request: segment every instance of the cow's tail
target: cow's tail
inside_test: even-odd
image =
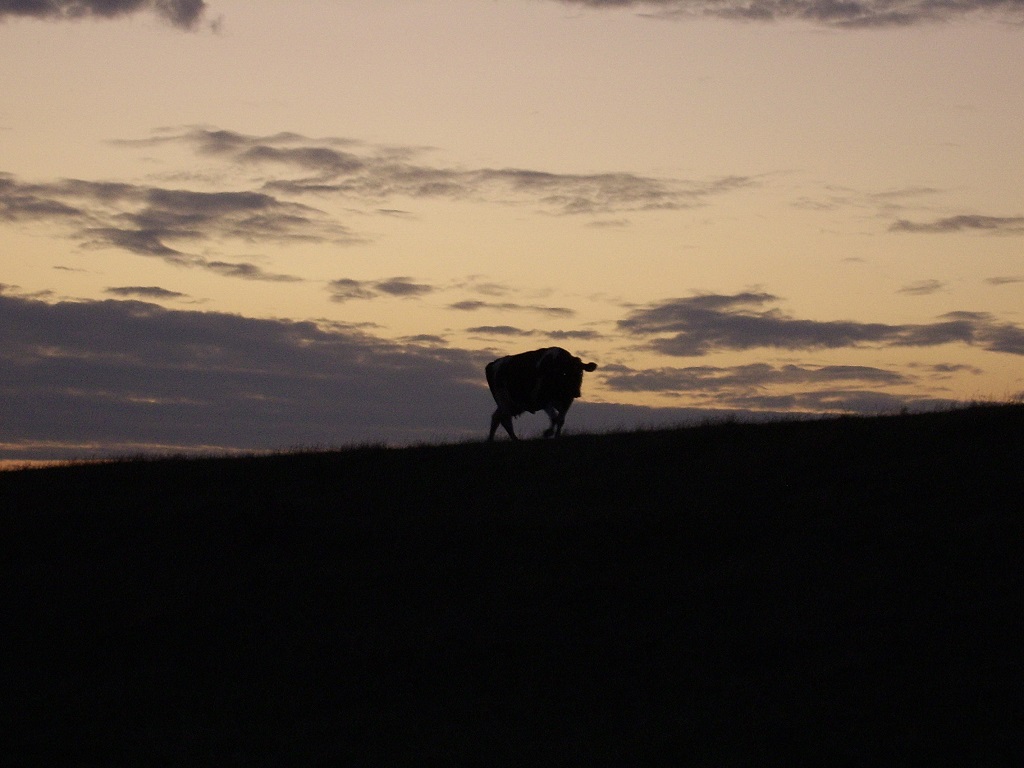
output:
[[[507,358],[500,358],[485,366],[485,372],[489,388],[500,412],[507,418],[512,418],[522,413],[523,409],[515,403],[509,390],[508,383],[502,373],[502,365]]]
[[[495,381],[496,361],[492,361],[486,365],[485,370],[486,379],[490,390],[493,394],[495,391]]]

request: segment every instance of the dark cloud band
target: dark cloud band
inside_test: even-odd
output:
[[[715,351],[772,348],[795,350],[830,349],[867,346],[892,347],[923,347],[954,343],[975,345],[987,350],[1024,355],[1024,327],[998,321],[986,313],[954,312],[943,315],[935,323],[899,325],[850,321],[824,321],[795,318],[770,305],[778,301],[778,297],[765,293],[746,292],[733,295],[703,295],[669,300],[634,310],[618,324],[621,330],[634,335],[648,337],[647,347],[663,354],[684,357],[705,355]]]
[[[169,310],[147,302],[111,300],[51,303],[21,296],[0,288],[0,457],[49,458],[102,452],[106,446],[214,446],[224,449],[255,449],[387,439],[402,442],[483,433],[489,410],[482,368],[488,356],[468,351],[384,340],[351,326],[250,318],[225,313]],[[143,295],[163,292],[152,287],[128,287],[117,293]],[[80,447],[57,450],[56,444]]]
[[[850,28],[892,27],[944,21],[984,14],[998,16],[1014,21],[1024,18],[1024,0],[877,0],[559,0],[564,3],[598,9],[623,8],[637,9],[645,14],[664,18],[681,17],[708,17],[754,21],[798,20],[833,27]]]
[[[752,21],[798,20],[838,28],[864,28],[902,26],[945,21],[977,15],[990,15],[1018,22],[1024,15],[1023,0],[821,0],[558,0],[563,4],[583,6],[595,9],[634,9],[644,15],[661,18],[706,17]],[[59,20],[79,19],[87,17],[111,19],[140,12],[153,12],[181,29],[195,29],[208,7],[204,0],[0,0],[0,20],[6,16],[19,16]]]
[[[915,222],[899,219],[890,226],[890,231],[897,232],[922,233],[952,233],[966,231],[980,231],[1009,234],[1024,234],[1024,217],[1019,216],[1011,217],[1001,217],[981,215],[960,215],[951,217],[942,218],[929,222]]]
[[[58,20],[78,19],[90,17],[111,19],[143,11],[154,12],[176,26],[185,29],[194,29],[203,17],[206,7],[204,0],[0,0],[0,19],[6,16],[19,16]]]
[[[143,301],[49,301],[50,297],[28,297],[0,284],[0,459],[63,458],[168,450],[251,450],[385,440],[398,443],[483,436],[492,404],[483,380],[483,367],[494,355],[448,347],[442,338],[428,335],[398,341],[383,339],[356,325],[253,318],[225,313],[171,310]],[[879,391],[909,382],[901,373],[861,366],[767,366],[665,368],[642,371],[609,364],[601,369],[611,390],[687,395],[702,408],[661,409],[606,403],[580,403],[580,429],[708,419],[708,408],[735,410],[871,411],[923,406],[937,401]],[[167,298],[164,288],[128,285],[113,294]],[[723,311],[736,307],[729,297],[703,297],[703,303]],[[964,314],[958,320],[999,330],[985,316]],[[1023,355],[1019,329],[1006,328],[1008,341]],[[504,328],[481,329],[500,335]]]

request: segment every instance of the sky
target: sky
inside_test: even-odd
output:
[[[566,432],[677,424],[734,414],[881,413],[1024,396],[1024,150],[1024,0],[291,0],[0,0],[0,461],[17,462],[147,454],[259,451],[371,443],[392,445],[483,438],[493,409],[482,366],[501,355],[558,345],[597,365],[567,421]],[[542,414],[522,417],[517,430],[534,437],[547,425]]]

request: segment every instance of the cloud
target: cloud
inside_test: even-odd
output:
[[[697,180],[664,179],[625,172],[608,172],[589,174],[563,174],[533,169],[499,168],[459,168],[413,162],[425,153],[421,148],[374,147],[343,138],[313,139],[289,132],[258,137],[221,129],[193,128],[120,144],[154,146],[165,143],[185,144],[203,156],[222,159],[242,169],[274,168],[273,174],[264,178],[264,190],[279,195],[332,195],[369,201],[389,200],[396,197],[470,200],[512,205],[530,204],[560,215],[587,214],[591,215],[650,210],[676,210],[704,205],[709,198],[757,184],[753,177],[731,176]]]
[[[732,367],[697,366],[682,368],[667,367],[643,370],[636,370],[621,366],[604,366],[602,377],[612,390],[635,392],[690,393],[755,390],[768,386],[848,383],[861,383],[894,385],[907,383],[908,379],[902,374],[890,370],[861,366],[807,366],[789,365],[779,366],[758,363]]]
[[[491,336],[518,336],[522,337],[541,336],[556,340],[591,340],[603,337],[599,332],[587,330],[555,330],[551,331],[534,329],[529,330],[507,325],[486,325],[467,328],[467,333]]]
[[[464,311],[494,310],[502,312],[534,312],[559,317],[570,317],[575,315],[575,311],[569,308],[561,307],[552,307],[537,305],[525,305],[509,302],[490,302],[479,300],[464,300],[447,305],[449,309]]]
[[[391,278],[377,282],[374,287],[378,291],[392,296],[405,297],[417,297],[435,291],[434,287],[429,285],[413,282],[411,278],[407,277],[393,277]]]
[[[0,457],[86,456],[117,444],[120,450],[146,450],[154,446],[189,448],[259,449],[378,440],[402,442],[483,434],[491,408],[482,373],[488,355],[462,350],[384,340],[353,326],[249,318],[225,313],[170,310],[147,302],[114,300],[48,303],[5,292],[0,292],[0,420]]]
[[[328,287],[332,294],[332,301],[341,302],[357,299],[367,299],[374,298],[378,294],[371,288],[367,287],[365,282],[347,278],[342,278],[330,282]]]
[[[989,350],[1019,355],[1024,355],[1024,328],[1008,323],[993,323],[979,329],[979,335],[982,341],[982,345]]]
[[[870,346],[933,346],[951,343],[965,343],[993,351],[1024,355],[1024,328],[1008,323],[1001,323],[987,313],[953,312],[940,316],[935,323],[899,325],[839,320],[811,320],[795,318],[767,305],[777,302],[778,297],[765,293],[746,292],[733,295],[703,295],[671,299],[634,310],[617,325],[632,335],[650,337],[646,347],[670,356],[702,356],[714,351],[765,348],[800,350]]]
[[[85,248],[114,248],[143,256],[156,257],[178,265],[200,267],[238,278],[281,280],[294,278],[265,274],[251,264],[210,260],[192,255],[184,249],[189,244],[236,240],[251,243],[271,241],[281,243],[322,243],[349,244],[361,240],[318,209],[255,191],[229,191],[211,192],[120,183],[70,179],[40,184],[22,182],[10,174],[0,174],[0,221],[28,224],[36,223],[57,225]]]
[[[428,151],[417,147],[382,147],[342,138],[311,139],[291,132],[256,137],[227,130],[191,128],[162,132],[148,139],[111,142],[118,146],[156,148],[168,144],[188,147],[200,158],[211,158],[217,166],[193,171],[214,189],[197,189],[102,180],[66,179],[33,183],[0,171],[0,222],[22,225],[42,225],[91,249],[114,249],[244,279],[293,280],[293,276],[265,274],[251,263],[212,257],[212,252],[228,250],[233,242],[253,243],[353,245],[368,242],[332,214],[292,198],[309,194],[350,201],[351,210],[398,216],[400,209],[380,205],[396,197],[466,200],[499,205],[532,205],[547,213],[565,215],[690,208],[707,204],[709,198],[757,184],[755,178],[733,176],[699,180],[664,179],[629,173],[564,174],[524,169],[464,169],[412,162]],[[377,286],[379,291],[408,295],[421,289],[410,282]]]
[[[405,298],[417,298],[437,290],[435,286],[415,282],[409,277],[392,277],[386,279],[374,281],[362,281],[349,278],[343,278],[332,281],[328,284],[328,290],[332,293],[331,300],[337,302],[342,302],[361,299],[371,299],[384,295]]]
[[[928,279],[915,282],[902,287],[896,292],[911,295],[930,295],[940,291],[945,287],[945,283],[932,279]]]
[[[62,459],[146,453],[247,451],[374,442],[401,444],[443,440],[483,438],[493,405],[482,370],[493,354],[446,347],[443,338],[427,335],[397,341],[382,339],[355,325],[252,318],[227,313],[171,310],[148,302],[119,300],[47,302],[0,288],[0,459]],[[581,403],[571,426],[576,430],[692,422],[708,418],[708,410],[651,408],[605,403]],[[523,417],[523,434],[546,427],[545,418]]]
[[[552,340],[593,340],[603,338],[603,334],[599,332],[591,330],[556,330],[552,331],[539,331]]]
[[[111,19],[143,11],[155,13],[181,29],[195,29],[207,9],[204,0],[0,0],[0,20],[9,16],[20,16],[54,20],[79,19],[89,17]]]
[[[564,4],[579,5],[597,9],[616,8],[634,8],[649,16],[661,18],[709,17],[753,21],[799,20],[839,28],[864,28],[913,25],[921,23],[947,21],[978,15],[989,15],[1015,21],[1023,16],[1021,0],[947,0],[941,3],[930,0],[859,0],[843,3],[835,0],[558,0]],[[196,29],[207,9],[207,2],[198,0],[0,0],[0,18],[19,16],[56,20],[78,19],[87,17],[112,19],[140,12],[153,12],[181,29]]]
[[[467,333],[502,336],[526,336],[533,335],[534,331],[526,330],[514,326],[504,325],[487,325],[471,327],[466,329]]]
[[[227,313],[173,310],[138,300],[46,301],[0,285],[0,459],[90,458],[99,455],[178,451],[236,451],[383,441],[400,444],[446,439],[483,438],[493,404],[484,384],[483,367],[494,354],[447,347],[443,338],[427,335],[397,341],[381,339],[360,325],[251,318]],[[604,364],[598,371],[618,391],[654,391],[687,393],[711,407],[663,409],[607,403],[580,403],[573,429],[626,427],[700,421],[714,414],[754,417],[753,410],[891,410],[940,402],[876,391],[906,381],[896,372],[860,366],[767,366],[664,368],[641,371]],[[1024,353],[1024,339],[1018,329],[1002,340]],[[123,291],[160,292],[159,288],[125,286]],[[979,315],[962,319],[981,324],[987,319]],[[768,387],[802,392],[764,392]]]
[[[912,186],[885,189],[878,191],[869,191],[830,184],[813,195],[805,195],[794,200],[792,204],[795,208],[813,211],[832,211],[847,208],[864,211],[871,210],[877,217],[892,218],[897,212],[910,208],[920,208],[922,204],[921,198],[940,194],[943,190],[934,187]]]
[[[559,0],[564,3],[600,9],[609,8],[636,8],[648,15],[664,18],[695,17],[710,17],[751,21],[799,20],[831,27],[850,28],[898,27],[933,22],[949,21],[975,15],[988,15],[1018,22],[1024,15],[1024,2],[1020,0],[898,0],[733,0]]]
[[[489,281],[486,276],[480,275],[471,275],[462,281],[452,285],[456,288],[461,288],[475,293],[494,297],[506,295],[514,291],[509,285]]]
[[[152,299],[171,299],[184,298],[186,294],[179,292],[170,290],[155,286],[124,286],[122,287],[109,287],[105,289],[105,293],[121,297],[138,297]]]
[[[400,338],[401,343],[424,345],[439,346],[445,346],[448,342],[444,337],[433,334],[418,334]]]
[[[981,375],[983,370],[975,366],[963,364],[933,364],[929,365],[909,364],[910,368],[920,368],[933,375],[939,378],[948,378],[950,374],[962,372],[966,372],[976,375]]]
[[[1000,217],[977,215],[958,215],[953,217],[941,218],[931,222],[918,223],[900,219],[893,223],[889,229],[893,232],[926,233],[946,233],[966,231],[986,231],[995,233],[1014,234],[1024,234],[1024,217]]]
[[[753,395],[732,397],[721,404],[736,408],[748,408],[756,410],[797,411],[811,413],[829,412],[866,414],[899,412],[905,409],[919,411],[947,408],[962,404],[958,401],[946,398],[919,397],[869,390],[848,390],[839,389],[775,395]]]
[[[618,365],[605,365],[599,374],[610,389],[621,392],[655,392],[663,395],[684,396],[702,407],[730,408],[741,411],[874,413],[900,410],[904,408],[921,409],[952,405],[954,400],[904,394],[876,389],[914,384],[914,379],[896,371],[866,366],[832,365],[827,366],[783,365],[779,366],[758,363],[731,367],[697,366],[682,368],[668,367],[640,370]],[[948,371],[962,370],[959,366],[933,366]]]
[[[266,272],[263,268],[248,262],[237,262],[211,261],[198,257],[188,259],[184,264],[209,270],[224,276],[252,280],[272,282],[301,282],[302,278],[292,275]]]
[[[999,286],[1024,282],[1024,276],[1019,275],[1017,276],[999,276],[987,278],[986,277],[985,282],[991,285]]]

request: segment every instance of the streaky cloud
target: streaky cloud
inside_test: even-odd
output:
[[[341,278],[328,282],[328,289],[331,294],[331,300],[337,302],[372,299],[384,296],[403,298],[417,298],[438,290],[436,286],[415,282],[412,278],[404,276],[398,276],[379,280],[357,280],[350,278]]]
[[[919,367],[929,373],[939,377],[948,377],[950,374],[964,372],[976,375],[981,375],[984,371],[976,366],[956,363],[940,363],[921,366],[910,363],[910,367]]]
[[[0,20],[6,17],[17,16],[54,20],[72,20],[86,18],[112,19],[144,11],[154,13],[180,28],[189,30],[197,27],[207,8],[205,0],[0,0]]]
[[[197,257],[186,262],[186,266],[196,266],[219,274],[223,276],[259,281],[274,282],[303,282],[302,278],[292,275],[276,273],[269,273],[257,265],[247,262],[228,262],[216,260],[212,261],[203,258]]]
[[[770,305],[779,298],[762,292],[744,292],[732,295],[709,294],[670,299],[633,310],[617,326],[622,330],[635,336],[650,337],[645,346],[662,354],[681,357],[702,356],[715,351],[772,348],[799,350],[853,348],[866,346],[889,347],[927,347],[953,343],[961,343],[1013,354],[1024,354],[1024,329],[1011,323],[1000,322],[987,313],[953,312],[939,316],[934,323],[897,325],[846,320],[814,320],[795,318]]]
[[[507,325],[485,325],[467,328],[465,332],[473,334],[481,334],[491,336],[520,336],[524,337],[541,336],[556,340],[591,340],[601,338],[600,332],[586,330],[547,330],[533,329],[529,330]]]
[[[330,282],[328,288],[332,294],[331,300],[337,302],[342,302],[357,299],[370,299],[376,296],[376,292],[367,286],[367,283],[349,278],[341,278]]]
[[[938,219],[931,222],[914,222],[902,219],[896,221],[888,228],[893,232],[926,233],[951,233],[965,231],[982,231],[1011,234],[1024,234],[1024,216],[1004,217],[977,215],[959,215]]]
[[[432,292],[437,289],[433,286],[414,282],[410,277],[393,277],[378,282],[374,284],[375,289],[380,292],[391,296],[402,297],[418,297]]]
[[[211,178],[230,176],[235,187],[241,172],[249,189],[203,190],[102,180],[64,179],[34,184],[0,171],[0,221],[43,224],[90,249],[112,248],[185,266],[196,266],[247,279],[268,279],[250,269],[228,269],[225,260],[203,260],[190,249],[198,245],[218,247],[231,240],[254,243],[354,245],[368,242],[332,214],[293,198],[312,194],[349,199],[390,216],[412,215],[401,208],[380,205],[396,197],[433,198],[501,205],[533,205],[549,215],[599,215],[650,210],[678,210],[707,205],[710,198],[758,184],[756,177],[734,176],[692,180],[660,178],[622,172],[563,174],[527,169],[463,169],[418,162],[425,148],[371,146],[345,138],[310,138],[286,131],[259,137],[221,129],[189,127],[159,131],[147,139],[115,141],[120,146],[181,145],[222,165],[206,175]],[[380,285],[379,291],[408,294],[418,290],[414,285]],[[273,164],[272,174],[262,169]]]
[[[111,295],[122,297],[137,297],[151,299],[176,299],[185,297],[186,294],[156,286],[119,286],[119,287],[107,287],[104,292]]]
[[[944,289],[946,284],[938,280],[932,279],[927,279],[908,284],[900,288],[897,292],[902,294],[918,296],[931,295]]]
[[[334,195],[372,201],[388,200],[396,197],[468,200],[511,205],[533,204],[559,215],[604,215],[628,212],[687,209],[705,205],[708,198],[758,184],[754,177],[732,175],[708,179],[688,180],[660,178],[625,172],[575,174],[516,168],[468,168],[448,167],[416,161],[425,151],[416,147],[372,147],[350,139],[313,139],[291,133],[260,136],[213,128],[191,127],[138,141],[120,143],[146,145],[177,143],[193,147],[199,154],[218,157],[245,169],[271,164],[279,170],[264,181],[264,190],[283,195]],[[291,179],[281,175],[290,168],[294,173]]]
[[[866,0],[558,0],[562,3],[600,9],[623,8],[640,10],[645,15],[661,18],[679,18],[706,17],[761,22],[789,20],[802,21],[829,27],[850,29],[896,27],[903,27],[927,23],[945,22],[976,16],[988,16],[1018,23],[1024,16],[1024,0]]]
[[[989,350],[1024,356],[1024,328],[1007,323],[1002,323],[986,329],[985,336],[985,345]]]
[[[328,147],[314,146],[291,148],[280,148],[263,144],[248,147],[237,154],[237,159],[244,162],[274,162],[289,166],[294,166],[322,172],[327,179],[345,174],[357,173],[365,168],[365,162],[355,155]]]
[[[485,325],[467,328],[466,332],[473,334],[495,335],[502,336],[528,336],[533,335],[533,331],[522,329],[515,326],[505,325]]]
[[[723,408],[739,413],[868,413],[891,412],[906,409],[922,410],[953,405],[955,400],[907,394],[880,388],[903,387],[914,384],[916,379],[898,371],[868,366],[842,365],[774,365],[757,363],[727,367],[711,366],[669,367],[638,369],[616,364],[605,365],[599,375],[612,391],[634,393],[656,393],[664,397],[683,397],[701,408]],[[966,366],[943,366],[948,373],[970,368]]]
[[[554,340],[591,340],[603,338],[603,334],[597,331],[591,330],[554,330],[552,331],[543,331],[544,335]]]
[[[760,363],[732,367],[694,366],[683,368],[665,367],[653,369],[637,370],[621,366],[606,366],[603,379],[610,388],[617,391],[678,393],[736,391],[749,391],[772,385],[833,384],[837,382],[881,384],[891,385],[908,383],[907,377],[895,371],[865,366],[835,365],[826,366],[772,365]]]
[[[184,250],[181,244],[231,240],[253,242],[350,244],[363,241],[347,228],[312,206],[281,199],[264,191],[201,191],[111,182],[68,179],[39,184],[23,182],[10,174],[0,174],[0,220],[54,225],[86,248],[113,248],[144,256],[156,257],[181,266],[196,266],[247,279],[291,279],[286,277],[262,275],[256,267],[197,257]]]
[[[721,401],[722,405],[741,409],[774,410],[785,412],[878,414],[893,413],[905,410],[922,411],[950,408],[962,404],[955,399],[911,396],[871,390],[847,389],[836,389],[773,395],[751,395],[731,397]]]
[[[565,307],[552,307],[537,305],[526,305],[510,302],[490,302],[479,300],[464,300],[447,305],[449,309],[469,312],[483,310],[494,310],[502,312],[534,312],[561,317],[575,316],[575,311]]]
[[[448,344],[448,340],[441,336],[434,334],[419,334],[415,335],[403,337],[398,341],[403,343],[434,346],[444,346]]]
[[[111,247],[144,256],[155,256],[176,264],[183,265],[189,262],[188,257],[181,251],[168,246],[164,241],[169,235],[166,231],[147,229],[122,229],[114,227],[90,227],[80,231],[78,235],[83,247],[99,249]],[[179,232],[178,237],[184,234]]]

